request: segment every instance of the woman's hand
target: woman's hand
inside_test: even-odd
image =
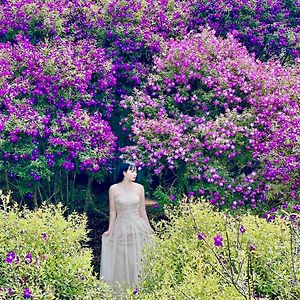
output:
[[[110,230],[105,231],[102,235],[102,237],[110,237],[112,233],[112,231]]]

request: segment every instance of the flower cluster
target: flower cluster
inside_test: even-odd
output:
[[[1,150],[2,170],[9,174],[8,180],[14,181],[14,185],[21,188],[21,194],[32,195],[32,188],[52,179],[54,174],[53,170],[58,167],[70,171],[74,170],[76,164],[75,159],[81,163],[81,171],[88,171],[96,172],[113,157],[116,147],[115,136],[106,120],[110,119],[115,105],[113,91],[116,84],[115,71],[103,48],[99,47],[95,39],[68,40],[57,37],[51,40],[41,41],[35,46],[30,39],[23,34],[15,35],[14,43],[0,43],[1,68],[0,77],[0,112]],[[86,124],[82,124],[82,132],[73,137],[71,131],[76,131],[76,124],[61,127],[61,118],[78,118],[78,122],[82,118],[87,118]],[[59,131],[62,131],[68,144],[63,146],[61,150],[53,149],[53,139],[58,138]],[[83,112],[77,109],[82,106]],[[86,144],[78,147],[79,143]]]
[[[43,40],[49,36],[64,36],[68,34],[73,34],[78,37],[84,38],[89,37],[91,29],[102,25],[101,18],[101,6],[89,1],[79,1],[61,0],[53,2],[49,1],[47,2],[39,0],[28,0],[24,1],[16,0],[11,1],[2,1],[0,7],[1,11],[0,22],[0,33],[8,39],[13,39],[16,34],[23,32],[35,42]]]
[[[297,188],[299,163],[298,143],[299,139],[298,121],[298,96],[292,91],[299,90],[298,70],[296,66],[284,67],[275,62],[264,63],[257,61],[231,36],[224,40],[215,36],[213,31],[205,30],[200,34],[189,36],[180,41],[169,41],[165,43],[163,53],[154,59],[156,75],[149,75],[144,91],[138,91],[134,96],[126,97],[120,104],[125,108],[131,108],[131,117],[122,121],[131,127],[133,145],[122,149],[126,155],[130,154],[144,165],[153,166],[156,173],[160,173],[165,167],[177,170],[184,164],[191,179],[194,183],[194,193],[201,189],[201,195],[207,194],[214,204],[223,205],[229,202],[232,209],[248,204],[253,208],[257,208],[257,202],[265,201],[269,191],[267,181],[291,182],[294,192]]]
[[[284,61],[288,57],[299,57],[299,2],[295,1],[291,2],[287,0],[279,1],[244,1],[242,2],[234,0],[230,1],[199,1],[191,0],[192,16],[191,27],[194,28],[200,25],[208,25],[215,29],[218,35],[226,36],[229,33],[233,33],[237,39],[247,46],[248,50],[255,53],[257,57],[265,60],[275,56],[280,57]]]
[[[103,120],[101,114],[89,114],[78,105],[77,105],[71,113],[67,114],[61,114],[57,120],[51,127],[52,134],[49,138],[49,147],[47,151],[48,158],[51,155],[60,156],[61,163],[62,167],[68,171],[74,170],[76,165],[76,160],[80,165],[80,170],[85,171],[96,172],[107,163],[116,149],[116,138],[112,132],[110,127],[107,121]]]

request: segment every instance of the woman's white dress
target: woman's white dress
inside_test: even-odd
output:
[[[100,276],[103,277],[104,281],[114,288],[118,290],[119,284],[125,288],[132,285],[137,286],[141,269],[141,256],[145,243],[149,243],[153,231],[145,220],[139,214],[140,200],[139,195],[133,192],[128,192],[130,193],[123,194],[115,198],[115,202],[117,214],[113,229],[112,235],[109,237],[102,237],[101,265],[100,272]]]

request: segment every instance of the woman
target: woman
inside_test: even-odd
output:
[[[139,275],[141,268],[141,253],[144,247],[145,243],[149,242],[151,234],[153,234],[153,230],[150,225],[145,208],[145,200],[144,187],[140,184],[136,183],[137,171],[136,166],[132,163],[126,162],[121,165],[119,175],[119,182],[111,186],[109,190],[109,227],[107,231],[102,234],[102,242],[101,265],[100,274],[107,283],[120,292],[119,284],[125,288],[131,285],[137,286]]]

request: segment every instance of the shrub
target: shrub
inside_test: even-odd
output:
[[[73,213],[64,218],[65,209],[60,205],[44,205],[36,211],[31,211],[27,209],[21,209],[17,204],[13,204],[9,195],[4,195],[0,189],[0,197],[3,204],[0,211],[0,299],[22,299],[26,298],[39,299],[111,299],[109,288],[94,275],[91,264],[92,256],[92,251],[84,245],[87,241],[86,216]]]
[[[299,119],[299,95],[293,91],[300,89],[296,64],[290,67],[285,67],[274,61],[266,63],[255,60],[254,56],[247,53],[246,48],[230,35],[226,39],[218,38],[213,30],[207,29],[198,34],[190,34],[181,40],[169,40],[164,43],[164,52],[154,58],[154,73],[150,74],[143,90],[138,90],[132,95],[124,98],[119,104],[131,110],[129,117],[122,120],[131,133],[129,137],[133,144],[120,148],[124,156],[137,160],[141,165],[152,168],[167,193],[169,187],[176,187],[178,194],[190,192],[204,196],[217,205],[235,208],[243,206],[250,206],[254,209],[259,207],[269,199],[278,202],[282,200],[281,190],[287,199],[292,198],[297,199],[299,192],[299,131],[297,126]]]
[[[168,221],[161,221],[157,225],[158,236],[145,259],[144,279],[139,289],[139,299],[217,299],[237,299],[299,299],[299,269],[296,265],[298,260],[294,245],[297,244],[293,228],[298,227],[298,223],[288,221],[283,218],[278,218],[272,222],[267,222],[263,219],[249,214],[241,217],[228,216],[224,213],[214,211],[211,205],[199,203],[187,204],[177,210],[167,211]]]

